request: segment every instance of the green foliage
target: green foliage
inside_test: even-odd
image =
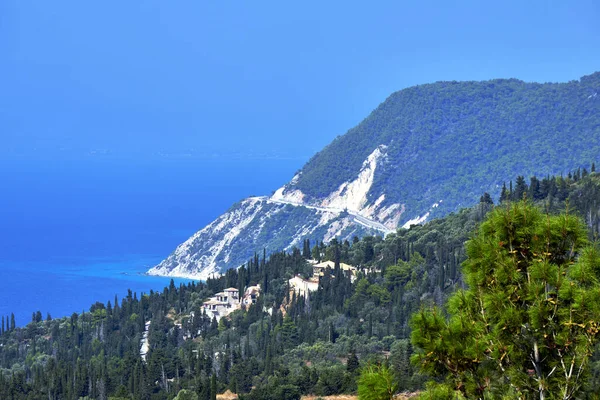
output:
[[[333,368],[324,369],[320,375],[316,384],[315,389],[316,394],[325,396],[337,394],[343,392],[345,372],[341,365],[339,365]]]
[[[410,358],[412,354],[412,347],[409,340],[405,339],[401,339],[393,342],[390,348],[390,352],[389,363],[396,382],[400,391],[408,390],[411,391],[420,388],[422,383],[423,377],[416,373],[410,361]]]
[[[397,384],[393,376],[388,367],[379,365],[376,366],[370,365],[365,367],[362,371],[358,381],[358,394],[359,400],[391,400],[398,389]]]
[[[559,84],[528,83],[514,79],[500,79],[478,82],[440,82],[411,87],[392,94],[358,125],[336,139],[314,156],[302,169],[298,182],[291,187],[301,190],[308,198],[321,199],[338,189],[342,183],[356,178],[365,159],[381,144],[386,145],[387,160],[378,165],[369,197],[372,202],[385,193],[385,204],[400,203],[407,207],[401,223],[425,213],[442,198],[444,202],[432,212],[435,217],[477,202],[483,192],[498,194],[497,186],[511,176],[558,174],[580,166],[588,166],[600,154],[600,102],[588,98],[600,89],[600,72],[578,80]]]
[[[386,269],[385,276],[385,282],[389,289],[392,290],[395,288],[404,286],[410,278],[410,272],[411,272],[409,264],[407,262],[399,261],[398,265],[394,265],[390,266]]]
[[[347,361],[346,368],[348,372],[353,373],[359,369],[360,365],[359,360],[355,352],[356,351],[352,351]]]
[[[288,347],[293,347],[299,344],[299,336],[297,328],[292,319],[288,317],[286,317],[283,322],[282,326],[277,328],[276,332],[280,335],[281,343],[282,341],[283,346]]]
[[[198,400],[198,395],[194,392],[187,390],[183,389],[178,392],[178,393],[174,400]]]
[[[424,400],[464,400],[465,398],[461,392],[456,390],[447,384],[441,383],[437,383],[429,382],[426,387],[426,390],[419,395],[419,399]]]
[[[448,319],[441,309],[420,310],[412,319],[412,341],[418,350],[412,359],[425,372],[446,377],[447,384],[467,397],[501,396],[509,392],[520,398],[575,398],[585,383],[589,360],[598,336],[600,315],[600,282],[600,254],[596,247],[588,245],[585,226],[579,218],[565,213],[557,216],[545,215],[525,200],[495,209],[466,246],[468,257],[463,272],[468,289],[459,289],[447,302]]]
[[[272,381],[269,385],[258,388],[254,390],[249,394],[240,396],[240,400],[299,400],[301,397],[299,387],[289,384],[281,384],[277,381]]]
[[[27,327],[11,327],[12,316],[4,316],[4,331],[0,331],[0,398],[19,400],[43,398],[89,398],[172,399],[183,389],[197,394],[199,400],[208,400],[228,389],[243,398],[266,399],[293,398],[300,394],[326,395],[356,392],[360,366],[386,363],[399,390],[422,391],[426,377],[408,362],[413,350],[409,342],[408,317],[422,307],[441,306],[455,290],[467,286],[459,267],[466,258],[464,243],[493,206],[483,195],[482,201],[472,208],[384,237],[370,237],[330,244],[314,243],[312,249],[326,259],[330,258],[359,267],[358,279],[354,281],[339,270],[326,271],[318,290],[307,297],[289,294],[287,280],[297,274],[307,276],[313,271],[300,250],[294,249],[288,253],[256,254],[238,269],[229,270],[219,278],[177,286],[173,282],[162,291],[139,295],[130,291],[126,297],[104,304],[95,302],[87,312],[64,318],[42,320],[36,312]],[[546,178],[526,186],[528,195],[551,213],[569,203],[569,214],[585,216],[593,238],[597,223],[600,176],[576,171],[569,177]],[[208,297],[229,287],[243,289],[258,282],[263,290],[255,305],[232,314],[218,323],[202,314],[202,302]],[[585,380],[585,397],[590,398],[600,391],[600,350],[590,358],[590,378]],[[456,388],[444,367],[438,380],[450,386],[432,386],[424,395],[436,393],[433,398],[456,395]],[[593,284],[588,270],[575,263],[565,279]],[[150,350],[144,363],[140,355],[140,342],[148,320]],[[448,323],[446,311],[439,311],[437,315],[427,315],[428,323],[441,329]],[[456,351],[473,347],[459,329],[454,338],[461,341]],[[518,393],[510,389],[503,393],[504,398],[518,398]],[[547,272],[531,269],[537,280]],[[509,188],[505,202],[512,200]],[[572,291],[573,300],[581,295]]]

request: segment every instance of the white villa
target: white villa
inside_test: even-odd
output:
[[[303,279],[299,276],[296,276],[288,281],[291,290],[295,291],[299,295],[305,295],[309,292],[317,291],[320,277],[324,275],[325,269],[330,268],[332,271],[335,267],[335,263],[332,261],[326,261],[321,263],[313,264],[313,275],[309,280]],[[356,279],[357,268],[353,266],[344,263],[340,263],[340,269],[350,275],[351,280],[353,283]]]
[[[296,276],[289,280],[290,289],[295,291],[298,295],[306,296],[308,292],[316,291],[318,290],[319,280],[313,278],[309,280],[303,280],[300,276]]]
[[[226,303],[239,303],[239,290],[235,288],[228,288],[223,291],[218,293],[214,296],[218,301]]]
[[[204,311],[209,318],[216,318],[218,322],[223,317],[227,316],[233,312],[242,308],[242,304],[247,306],[256,303],[256,300],[260,294],[260,285],[247,287],[242,299],[240,299],[239,290],[235,288],[230,288],[226,289],[222,292],[217,293],[202,304]]]
[[[332,271],[335,267],[335,263],[332,261],[326,261],[313,265],[313,277],[317,278],[323,276],[325,269],[330,268]],[[356,279],[357,268],[353,266],[344,263],[340,263],[340,269],[345,272],[350,274],[352,282]]]
[[[241,303],[248,306],[252,304],[255,304],[260,294],[260,284],[259,284],[255,286],[250,286],[246,288],[244,296]]]

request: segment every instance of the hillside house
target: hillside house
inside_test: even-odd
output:
[[[255,303],[260,294],[260,285],[248,287],[245,291],[244,296],[240,299],[239,290],[235,288],[229,288],[215,294],[214,296],[203,302],[203,309],[206,315],[211,318],[216,318],[218,322],[221,318],[226,316],[237,310],[241,309],[243,305],[247,306]]]
[[[255,286],[250,286],[246,288],[244,296],[242,300],[242,304],[248,306],[252,304],[255,304],[260,294],[260,284],[259,284]]]
[[[307,280],[303,279],[299,276],[295,276],[295,277],[289,280],[288,282],[291,290],[295,291],[298,294],[302,296],[306,296],[309,292],[318,291],[319,280],[314,278]]]
[[[335,267],[335,263],[332,261],[326,261],[313,265],[313,278],[319,279],[318,278],[324,275],[324,271],[328,268],[334,271]],[[356,267],[344,263],[340,263],[340,269],[351,276],[352,283],[356,279],[357,269]]]
[[[226,302],[232,304],[238,303],[239,301],[239,290],[235,288],[230,288],[226,289],[222,292],[216,294],[215,297],[220,301]]]
[[[310,292],[317,291],[318,289],[320,277],[324,275],[326,269],[335,270],[335,264],[332,260],[319,263],[313,263],[313,276],[309,279],[304,279],[299,276],[296,276],[288,281],[290,289],[300,295],[305,295]],[[340,263],[340,269],[349,276],[352,282],[356,281],[357,268],[353,266],[344,263]]]
[[[222,317],[232,312],[233,308],[232,304],[223,301],[219,301],[216,297],[213,297],[203,303],[203,308],[207,316],[211,318],[215,317],[218,321]]]

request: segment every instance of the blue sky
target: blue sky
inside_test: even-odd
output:
[[[514,77],[529,81],[569,81],[600,69],[600,1],[460,1],[301,2],[221,1],[47,1],[3,0],[0,5],[0,155],[39,158],[107,153],[126,158],[152,158],[159,154],[192,154],[198,157],[217,154],[224,157],[292,157],[305,159],[359,122],[392,92],[416,84],[445,80],[476,80]]]

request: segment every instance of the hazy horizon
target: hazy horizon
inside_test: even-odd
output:
[[[114,2],[95,4],[72,1],[45,3],[9,1],[0,4],[0,44],[4,60],[0,65],[0,115],[3,158],[53,159],[86,157],[149,158],[161,157],[288,158],[306,160],[336,137],[356,125],[393,92],[414,85],[443,80],[482,80],[496,78],[565,82],[595,72],[600,64],[600,29],[595,20],[600,13],[600,5],[590,0],[559,5],[541,1],[488,4],[472,1],[451,5],[441,2],[359,4],[350,2],[286,4],[282,3],[202,3],[186,1],[177,4],[152,1],[141,4]]]

